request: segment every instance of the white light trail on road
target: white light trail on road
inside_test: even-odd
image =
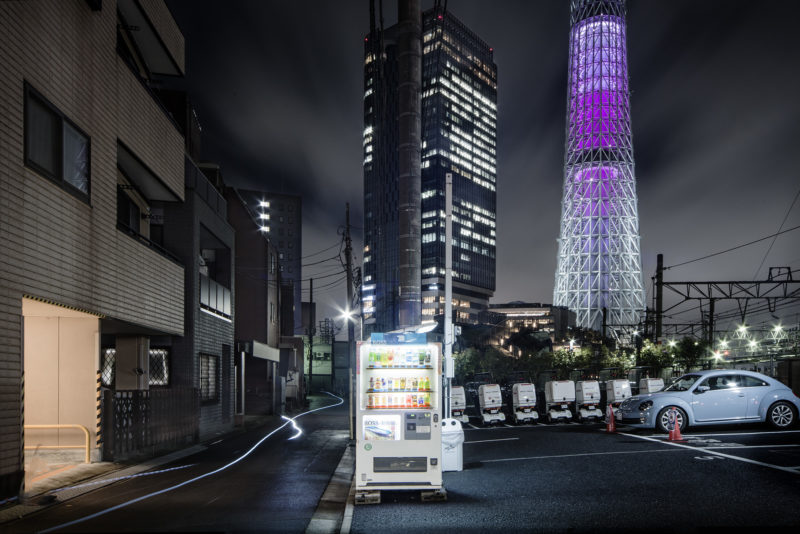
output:
[[[296,419],[308,414],[341,405],[345,402],[342,398],[327,392],[323,392],[339,400],[337,403],[304,412],[288,420],[282,425],[272,431],[262,438],[246,452],[234,460],[223,466],[217,469],[172,486],[125,502],[78,519],[65,523],[51,527],[39,532],[42,534],[73,526],[148,499],[152,497],[167,493],[197,481],[208,477],[223,471],[239,462],[248,456],[270,437],[285,427]]]
[[[179,470],[194,466],[195,464],[190,464],[186,465],[165,469],[117,477],[108,479],[104,479],[82,484],[55,489],[50,492],[51,494],[69,490],[92,486],[100,484],[105,484],[122,480],[154,475],[172,471]]]
[[[293,440],[297,438],[301,435],[303,434],[303,432],[301,428],[299,428],[295,421],[293,419],[289,418],[284,415],[280,416],[289,423],[290,421],[293,427],[297,432],[296,434],[289,438],[289,440]]]

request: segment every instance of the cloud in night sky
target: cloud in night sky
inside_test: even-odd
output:
[[[777,232],[800,186],[800,97],[800,40],[795,38],[800,2],[767,0],[755,3],[736,0],[628,0],[628,49],[643,269],[649,303],[657,253],[663,253],[668,266],[736,246]],[[303,195],[303,253],[310,254],[337,242],[346,202],[350,202],[352,225],[362,226],[363,37],[369,30],[368,1],[256,1],[166,0],[186,38],[188,72],[181,84],[189,91],[203,126],[203,158],[220,163],[226,182],[236,186]],[[450,0],[448,9],[492,47],[498,68],[497,290],[493,301],[552,302],[562,191],[569,17],[569,2],[554,0]],[[762,269],[758,270],[771,240],[665,272],[667,281],[766,279],[768,267],[800,265],[800,230],[778,236]],[[326,305],[345,302],[342,284],[316,296]],[[800,304],[777,310],[786,323],[797,323]],[[396,2],[384,2],[385,26],[396,22]],[[800,200],[789,214],[784,229],[800,225]],[[698,320],[698,310],[676,316],[675,321]],[[754,323],[772,318],[763,314],[750,320]],[[304,278],[319,272],[311,268],[303,273]],[[736,307],[719,303],[717,311]]]

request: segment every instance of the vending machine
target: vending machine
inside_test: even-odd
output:
[[[380,502],[380,490],[422,490],[422,499],[443,499],[446,494],[442,488],[441,399],[441,344],[424,342],[387,343],[363,342],[358,344],[357,352],[356,397],[356,503]]]

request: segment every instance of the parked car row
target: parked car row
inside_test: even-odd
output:
[[[516,382],[504,388],[494,383],[470,384],[466,387],[456,386],[452,388],[451,403],[453,414],[465,422],[469,421],[468,410],[472,407],[474,415],[485,425],[502,423],[508,420],[516,424],[535,423],[541,420],[550,423],[560,421],[596,422],[604,419],[607,406],[611,406],[617,422],[641,428],[651,428],[663,432],[668,431],[670,409],[676,408],[676,418],[682,431],[691,426],[761,422],[765,422],[778,429],[787,429],[796,424],[800,410],[800,400],[789,387],[774,379],[759,373],[735,369],[698,371],[683,375],[665,388],[663,379],[641,378],[638,385],[639,394],[632,395],[628,378],[605,380],[605,392],[598,380],[546,380],[539,389],[531,382]]]

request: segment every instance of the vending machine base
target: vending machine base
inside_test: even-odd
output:
[[[355,492],[354,505],[368,504],[381,504],[381,490],[360,490]],[[443,488],[430,490],[420,490],[420,498],[422,502],[441,502],[447,500],[447,491]]]
[[[435,490],[427,490],[421,491],[421,498],[422,502],[445,501],[447,500],[447,494],[446,489],[442,488]]]
[[[381,500],[381,492],[378,490],[373,490],[369,491],[356,491],[355,494],[354,504],[358,505],[363,504],[380,504]]]

